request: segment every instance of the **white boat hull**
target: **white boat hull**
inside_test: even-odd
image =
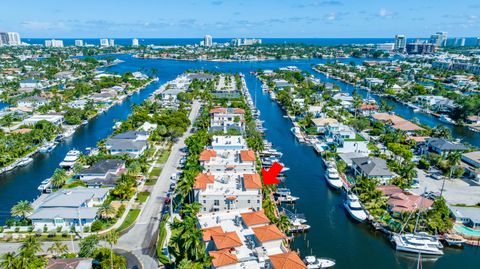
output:
[[[344,206],[352,218],[359,222],[363,222],[367,219],[367,215],[365,211],[363,210],[353,210],[349,207],[348,202],[348,201],[344,203]]]
[[[331,179],[326,175],[325,174],[325,178],[328,184],[333,188],[337,189],[341,189],[343,186],[343,184],[341,180],[339,179]]]

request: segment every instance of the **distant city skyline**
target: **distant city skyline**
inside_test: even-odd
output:
[[[61,1],[47,0],[41,1],[26,0],[22,1],[8,1],[2,5],[2,18],[0,18],[0,31],[11,32],[19,32],[23,38],[83,38],[104,37],[123,38],[130,37],[153,38],[201,38],[208,34],[214,38],[231,37],[296,38],[381,38],[404,34],[410,38],[420,37],[427,38],[433,33],[441,31],[448,32],[448,37],[475,37],[480,35],[480,3],[475,0],[461,0],[457,1],[441,0],[434,1],[424,0],[387,1],[375,0],[370,1],[342,0],[319,0],[293,1],[286,0],[200,1],[189,0],[165,1],[143,0],[132,2],[121,0],[109,0],[101,1],[85,0],[74,5],[71,1]]]

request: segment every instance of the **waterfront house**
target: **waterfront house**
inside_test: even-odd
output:
[[[114,187],[117,181],[120,177],[125,171],[125,161],[120,159],[108,159],[104,160],[101,160],[89,167],[84,169],[78,173],[78,178],[83,182],[89,187],[97,188],[100,187]]]
[[[42,121],[47,121],[55,125],[60,125],[64,122],[64,118],[63,115],[53,114],[41,114],[37,115],[34,115],[27,119],[23,120],[22,124],[27,125],[34,125],[39,122]]]
[[[467,124],[480,125],[480,116],[474,115],[470,116],[469,115],[466,119],[466,122]]]
[[[457,107],[454,101],[442,96],[426,95],[421,95],[423,96],[418,96],[416,97],[416,101],[419,105],[423,107],[428,108],[436,112],[441,112],[446,113],[450,112]]]
[[[376,157],[366,156],[368,157],[352,158],[352,166],[355,176],[363,176],[372,179],[379,179],[382,184],[385,184],[388,180],[392,179],[394,175],[389,169],[387,165],[386,161],[380,158]]]
[[[379,107],[375,104],[362,103],[357,109],[358,114],[361,115],[366,116],[370,116],[378,112]]]
[[[109,104],[113,102],[116,98],[118,95],[117,91],[110,89],[103,89],[101,92],[92,94],[89,98],[90,99],[94,101],[95,103],[100,104]]]
[[[38,96],[32,96],[28,97],[21,99],[17,102],[17,106],[21,107],[34,108],[35,108],[48,104],[48,100],[45,98]]]
[[[225,108],[217,107],[210,110],[210,132],[221,131],[225,133],[230,130],[235,130],[241,133],[245,132],[245,119],[244,117],[245,113],[245,109],[235,108]]]
[[[29,217],[35,230],[43,230],[45,226],[47,230],[54,230],[60,227],[63,229],[68,229],[73,226],[77,229],[81,226],[90,226],[96,218],[98,209],[97,206],[102,204],[105,200],[110,189],[108,188],[95,188],[97,189],[79,187],[68,189],[63,189],[50,194],[35,208],[33,213]]]
[[[323,106],[319,105],[309,105],[308,108],[307,112],[312,114],[314,118],[315,117],[321,117],[323,109]],[[311,98],[313,99],[312,95]]]
[[[288,87],[291,88],[295,86],[294,84],[288,82],[288,81],[281,79],[276,79],[272,81],[275,83],[275,87],[280,90]]]
[[[106,149],[113,155],[117,155],[126,154],[131,157],[135,158],[139,156],[147,149],[148,145],[148,140],[147,142],[149,136],[147,132],[141,131],[126,131],[126,132],[118,134],[110,138],[106,142]]]
[[[480,151],[475,151],[473,152],[463,153],[461,158],[462,162],[461,165],[465,170],[466,174],[475,180],[475,181],[480,182]]]
[[[68,103],[67,102],[67,106],[72,107],[70,108],[84,109],[88,101],[84,99],[76,99],[78,100],[74,100]]]
[[[458,143],[452,142],[443,138],[431,138],[427,140],[426,147],[427,150],[441,155],[445,157],[450,153],[455,152],[463,152],[469,149],[464,145],[462,143]]]
[[[206,246],[206,251],[212,259],[212,268],[274,268],[278,269],[285,268],[306,268],[301,260],[296,253],[289,251],[285,246],[284,240],[287,238],[275,225],[271,224],[262,211],[254,211],[250,209],[228,211],[209,213],[202,213],[198,214],[198,224],[203,232],[203,240]],[[293,267],[287,267],[293,264],[296,265]]]
[[[54,258],[50,259],[49,259],[47,264],[45,268],[43,269],[92,269],[93,267],[93,259],[91,258],[58,258],[52,259]]]
[[[472,207],[451,206],[449,205],[450,212],[456,223],[465,225],[474,229],[480,230],[480,208]]]
[[[394,130],[399,130],[407,133],[408,134],[412,134],[418,131],[424,130],[425,129],[421,127],[392,113],[376,113],[372,115],[371,114],[372,119],[382,122],[389,128],[393,129]]]
[[[176,102],[178,94],[185,91],[182,89],[175,88],[171,88],[166,90],[161,93],[161,99],[164,101],[172,102]]]
[[[338,124],[338,121],[336,119],[332,118],[313,118],[311,121],[316,129],[317,133],[323,134],[325,132],[328,125],[334,125]]]
[[[190,73],[186,75],[187,79],[189,79],[191,81],[195,80],[204,81],[209,81],[214,79],[215,77],[215,76],[210,74],[204,73]]]
[[[383,85],[384,84],[384,80],[373,77],[369,78],[365,78],[364,80],[366,85],[368,85],[370,87],[379,85]]]
[[[376,188],[381,191],[384,196],[388,197],[387,204],[388,210],[393,213],[412,212],[419,210],[428,210],[433,205],[434,201],[430,199],[406,192],[396,186],[392,185],[383,185]]]

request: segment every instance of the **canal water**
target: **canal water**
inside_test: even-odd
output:
[[[294,207],[296,211],[305,215],[312,229],[304,236],[298,236],[291,246],[305,255],[327,256],[337,260],[337,268],[416,268],[416,257],[410,257],[395,252],[390,243],[383,234],[372,232],[367,225],[354,223],[347,215],[343,207],[343,195],[328,188],[323,177],[323,167],[321,159],[309,146],[297,143],[290,131],[292,126],[289,120],[284,118],[279,106],[262,93],[259,82],[248,72],[260,69],[272,69],[292,65],[311,72],[311,64],[325,62],[319,59],[296,61],[269,61],[253,63],[245,62],[234,63],[230,62],[175,61],[169,60],[135,59],[127,55],[116,56],[126,62],[106,68],[108,71],[121,73],[140,70],[148,72],[154,68],[159,80],[94,119],[88,124],[82,127],[68,140],[58,145],[52,153],[45,155],[37,155],[33,163],[28,166],[0,176],[0,224],[8,217],[11,206],[20,200],[33,200],[38,194],[36,188],[42,180],[50,176],[68,151],[74,148],[83,150],[87,147],[94,147],[97,141],[106,137],[110,134],[115,121],[126,119],[131,110],[131,105],[140,103],[162,84],[188,69],[193,70],[201,69],[220,72],[241,72],[246,74],[246,81],[253,98],[261,112],[261,119],[265,121],[267,139],[284,153],[282,160],[291,170],[287,172],[286,186],[292,190],[293,194],[301,198]],[[480,268],[480,248],[466,247],[462,250],[446,249],[444,256],[435,261],[424,261],[424,268]],[[435,118],[417,116],[419,120],[433,126],[440,124]],[[397,104],[396,112],[400,115],[407,117],[410,110]],[[340,83],[338,84],[346,91],[352,91],[353,87]],[[324,80],[329,80],[319,74],[313,74]],[[362,60],[354,59],[358,64]],[[471,136],[473,140],[479,138]]]

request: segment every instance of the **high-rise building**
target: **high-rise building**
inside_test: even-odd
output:
[[[447,45],[447,32],[438,32],[431,36],[430,43],[431,43],[438,47],[443,47]]]
[[[395,38],[394,49],[397,51],[405,51],[406,47],[406,36],[404,35],[396,35]]]
[[[428,43],[417,42],[413,43],[408,43],[406,46],[406,50],[408,54],[429,54],[435,52],[436,45],[431,43]]]
[[[205,46],[209,47],[213,45],[213,39],[211,35],[205,35],[204,40],[204,46]]]
[[[480,46],[480,37],[477,37],[476,41],[476,45],[479,46]]]
[[[21,45],[21,41],[19,33],[15,32],[9,32],[7,33],[8,37],[8,43],[9,45],[14,46]]]
[[[139,40],[137,38],[133,38],[135,39],[132,39],[132,46],[139,46]]]
[[[115,42],[114,39],[109,39],[109,46],[115,46]]]
[[[45,46],[48,47],[57,47],[57,48],[65,46],[63,45],[63,40],[58,40],[53,39],[49,40],[45,40]]]
[[[84,46],[84,44],[83,40],[75,40],[75,46]]]
[[[377,44],[376,47],[377,50],[382,51],[388,52],[393,51],[395,47],[395,43],[380,43],[382,44]]]
[[[101,39],[100,40],[100,46],[104,47],[108,47],[109,45],[109,40],[105,38]]]
[[[464,37],[459,39],[459,44],[457,44],[461,47],[464,47],[465,45],[466,40]]]
[[[5,32],[0,32],[0,46],[8,45],[8,34]]]

